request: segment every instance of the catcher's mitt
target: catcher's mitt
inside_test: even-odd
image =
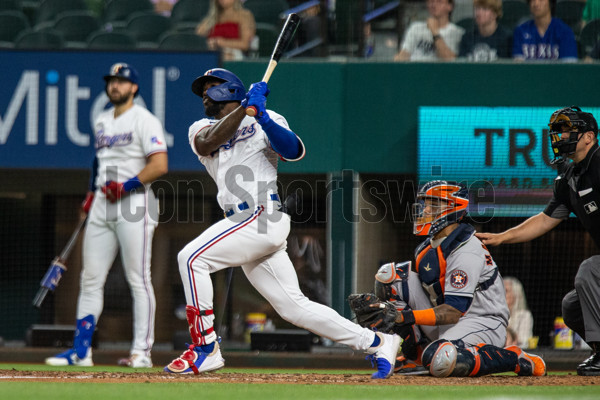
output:
[[[374,294],[369,293],[365,294],[351,294],[348,298],[349,305],[356,316],[358,324],[364,327],[376,330],[385,333],[392,333],[395,323],[397,312],[393,303],[389,302],[381,302]]]

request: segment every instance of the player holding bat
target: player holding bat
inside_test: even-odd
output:
[[[109,74],[104,76],[106,93],[113,107],[99,115],[94,124],[96,156],[90,182],[90,190],[82,206],[83,212],[88,215],[83,244],[83,265],[77,309],[77,320],[73,347],[67,351],[46,359],[46,364],[57,366],[93,366],[91,344],[92,336],[103,308],[104,284],[117,253],[120,247],[123,267],[133,298],[134,317],[133,326],[133,341],[129,358],[120,360],[119,364],[135,367],[152,367],[150,353],[154,340],[154,322],[156,303],[150,273],[151,246],[154,230],[158,223],[158,202],[149,185],[168,171],[167,150],[162,123],[146,109],[133,102],[139,90],[137,72],[130,64],[118,63],[111,67]]]
[[[282,211],[276,185],[278,160],[297,161],[305,155],[304,145],[283,116],[265,107],[269,90],[265,82],[254,83],[247,93],[241,80],[230,71],[217,68],[209,70],[193,82],[192,91],[202,98],[206,117],[192,124],[189,130],[190,147],[218,186],[217,200],[224,212],[224,218],[207,229],[180,251],[178,261],[187,304],[186,311],[192,343],[184,353],[164,368],[166,372],[184,374],[212,371],[224,367],[224,362],[219,347],[218,332],[214,331],[213,288],[210,274],[232,266],[240,266],[250,282],[284,319],[304,329],[373,355],[378,369],[372,378],[385,379],[393,373],[393,367],[401,342],[398,335],[383,334],[364,328],[342,317],[329,307],[310,301],[300,290],[295,269],[286,251],[286,240],[290,230],[290,217]],[[255,117],[246,116],[246,110],[253,106],[257,112]]]

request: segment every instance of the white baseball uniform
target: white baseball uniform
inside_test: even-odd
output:
[[[271,147],[267,135],[253,117],[245,117],[233,137],[209,156],[199,156],[194,145],[195,136],[218,121],[211,119],[203,119],[192,124],[189,130],[189,140],[192,148],[218,186],[218,202],[228,216],[210,227],[186,246],[178,255],[179,268],[188,305],[204,310],[213,310],[213,289],[210,273],[232,266],[240,266],[251,283],[284,319],[298,326],[356,349],[367,350],[374,340],[374,332],[364,328],[342,317],[329,307],[310,301],[300,290],[297,275],[286,251],[286,239],[290,230],[290,217],[281,211],[276,187],[278,155]],[[217,336],[213,329],[214,314],[200,316],[200,330],[205,332],[201,345],[213,343]],[[284,117],[268,109],[269,117],[281,126],[288,128],[288,124]]]
[[[103,308],[104,285],[109,271],[120,247],[123,267],[133,298],[134,307],[133,322],[134,336],[131,354],[149,355],[154,341],[154,326],[156,303],[151,278],[151,247],[154,230],[158,223],[158,201],[148,184],[129,193],[115,203],[110,203],[100,189],[108,180],[123,182],[138,175],[145,166],[149,155],[167,151],[163,128],[159,120],[146,109],[136,104],[115,119],[113,107],[102,113],[95,122],[95,143],[98,165],[95,196],[89,215],[83,243],[83,267],[77,314],[78,319],[91,314],[97,323]]]

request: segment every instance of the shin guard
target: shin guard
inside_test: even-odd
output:
[[[190,335],[194,346],[202,346],[208,344],[207,340],[207,336],[214,334],[214,329],[212,326],[212,321],[203,321],[203,316],[205,317],[213,314],[213,310],[200,310],[194,306],[186,305],[186,315],[189,326]]]

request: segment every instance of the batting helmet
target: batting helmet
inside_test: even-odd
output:
[[[597,122],[591,113],[583,112],[579,107],[571,106],[555,111],[550,118],[549,127],[549,132],[554,156],[556,161],[575,153],[577,144],[581,138],[580,134],[592,131],[596,136],[598,133],[598,127]],[[569,138],[562,140],[562,133],[569,133]]]
[[[210,88],[207,92],[208,97],[217,102],[224,102],[237,101],[241,102],[245,97],[246,91],[244,84],[235,74],[225,69],[219,68],[215,68],[207,71],[201,76],[195,79],[192,85],[192,91],[198,96],[203,97],[203,89],[206,82],[212,80],[220,81],[222,84]]]
[[[413,234],[421,236],[427,235],[432,236],[451,224],[459,222],[466,214],[469,201],[468,196],[468,190],[465,184],[439,180],[441,181],[432,181],[425,184],[418,190],[416,201],[413,205],[412,211],[413,221]]]
[[[138,84],[138,74],[136,70],[130,65],[125,63],[117,63],[111,66],[109,74],[103,77],[106,83],[105,90],[107,89],[108,83],[110,79],[116,77],[125,79],[134,84]],[[139,89],[139,87],[135,94],[137,96]]]

